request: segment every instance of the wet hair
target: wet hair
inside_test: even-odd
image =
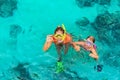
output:
[[[63,32],[64,35],[64,29],[61,27],[57,27],[54,32],[54,35],[58,30],[59,32],[59,30]]]
[[[94,44],[95,42],[95,38],[93,36],[89,36],[85,39],[87,39],[91,37],[92,40]]]

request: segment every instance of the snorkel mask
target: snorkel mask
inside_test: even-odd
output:
[[[94,49],[98,48],[97,47],[96,45],[88,40],[86,40],[87,45],[89,46],[93,45]]]
[[[66,30],[64,24],[62,24],[62,27],[64,31],[64,34],[55,34],[54,36],[57,40],[58,38],[58,41],[62,42],[62,40],[63,42],[66,36]]]

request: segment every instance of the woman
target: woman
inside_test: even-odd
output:
[[[68,52],[68,48],[71,42],[72,42],[72,38],[68,33],[67,34],[64,26],[62,23],[62,27],[58,26],[55,30],[53,35],[48,35],[46,41],[44,45],[43,50],[46,51],[50,48],[50,47],[53,42],[56,46],[57,51],[58,55],[58,61],[61,61],[62,56],[61,51],[61,49],[64,45],[65,47],[64,53],[66,54]]]
[[[86,40],[84,41],[72,42],[73,45],[76,51],[80,51],[80,46],[84,48],[86,50],[90,52],[89,56],[97,60],[98,60],[98,55],[96,51],[96,45],[94,44],[95,40],[96,39],[92,36],[88,36]]]

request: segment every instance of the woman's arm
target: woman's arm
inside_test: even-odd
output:
[[[76,51],[80,51],[80,46],[83,46],[84,42],[82,41],[78,41],[80,42],[71,42],[71,43],[73,47]]]
[[[90,56],[96,59],[97,61],[99,57],[95,49],[93,49],[95,48],[91,49],[91,52],[89,56]]]
[[[82,46],[84,45],[84,41],[77,41],[79,42],[74,42],[74,44]]]
[[[53,41],[52,35],[48,35],[46,41],[44,45],[43,50],[46,51],[49,49]]]

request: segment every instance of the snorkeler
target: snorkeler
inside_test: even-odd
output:
[[[97,53],[96,50],[96,45],[94,44],[95,40],[96,39],[92,36],[88,36],[86,40],[84,41],[72,42],[73,45],[75,50],[78,51],[80,51],[80,46],[84,48],[86,50],[90,52],[89,56],[97,60],[99,59],[97,58],[99,58]]]
[[[95,44],[95,38],[93,36],[89,36],[86,38],[87,39],[83,41],[73,42],[72,43],[73,46],[76,51],[80,51],[80,46],[84,48],[86,50],[90,52],[89,56],[93,58],[98,61],[99,56],[98,55],[96,51],[96,47],[97,48]],[[97,65],[94,66],[94,70],[97,70],[97,72],[101,72],[103,67],[103,65],[98,63],[97,61]]]
[[[55,30],[53,35],[48,35],[46,39],[46,41],[44,45],[43,50],[46,51],[50,48],[50,47],[53,42],[56,46],[57,51],[58,55],[58,61],[59,63],[62,59],[61,49],[62,49],[64,45],[65,47],[64,53],[65,55],[68,51],[68,48],[70,44],[72,41],[72,37],[67,33],[63,24],[62,23],[62,27],[60,26],[58,26]]]

